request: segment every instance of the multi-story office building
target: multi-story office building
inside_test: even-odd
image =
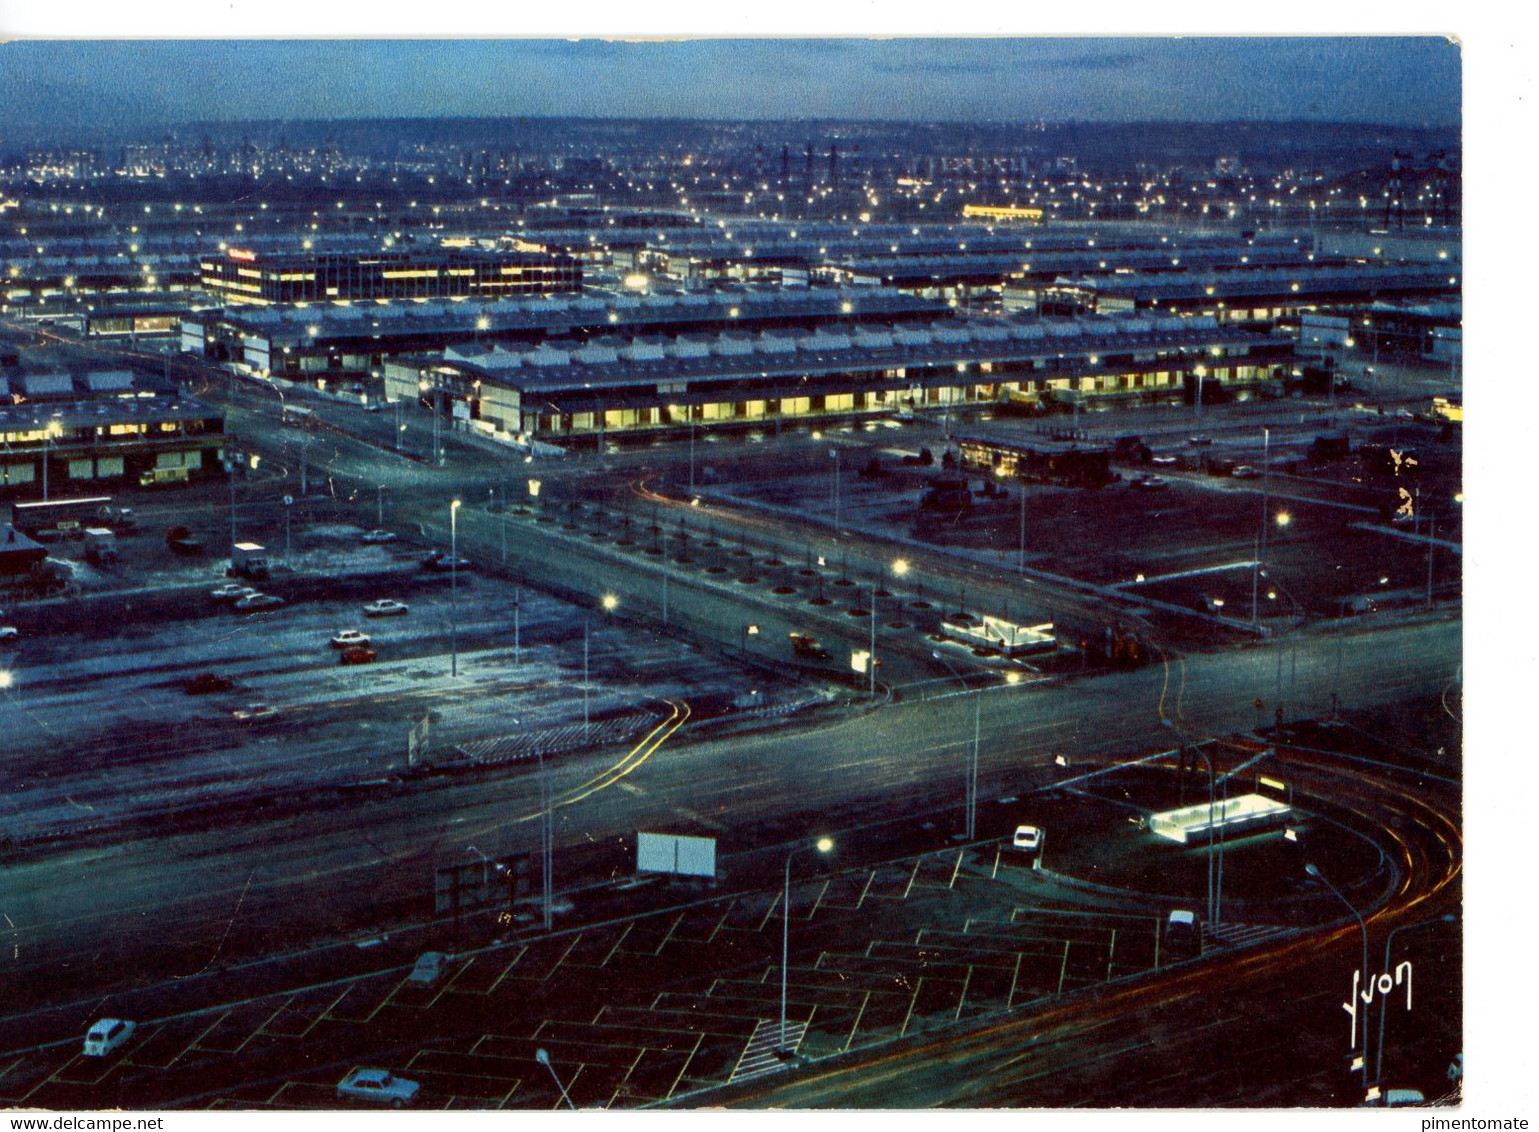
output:
[[[205,255],[200,261],[202,287],[231,304],[280,304],[507,296],[580,291],[582,283],[582,265],[570,257],[528,252],[499,253],[452,249],[385,251],[361,254],[263,254],[250,249],[230,247],[223,254]]]

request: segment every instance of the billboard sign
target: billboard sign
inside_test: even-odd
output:
[[[637,846],[637,873],[653,872],[689,876],[715,877],[716,838],[700,837],[663,833],[639,832]]]

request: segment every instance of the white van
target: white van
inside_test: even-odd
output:
[[[127,1041],[135,1029],[135,1022],[116,1019],[104,1018],[93,1024],[84,1039],[83,1052],[84,1056],[102,1057],[107,1055]]]

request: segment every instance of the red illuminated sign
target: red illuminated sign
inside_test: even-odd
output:
[[[253,251],[231,248],[227,250],[229,258],[246,262],[253,262],[258,258]]]

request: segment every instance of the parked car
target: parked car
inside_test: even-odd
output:
[[[211,672],[204,672],[193,677],[187,684],[185,690],[187,694],[192,695],[212,694],[229,691],[233,686],[233,682],[230,678]]]
[[[376,529],[365,532],[360,539],[365,544],[383,544],[397,540],[397,535],[393,532],[381,529]]]
[[[370,643],[369,636],[360,631],[353,629],[341,630],[330,638],[330,645],[335,648],[347,649],[353,647],[367,647]]]
[[[166,542],[169,548],[176,554],[188,556],[197,556],[203,553],[203,542],[195,536],[187,526],[174,526],[167,531]]]
[[[234,608],[238,611],[247,612],[280,606],[284,604],[284,600],[278,596],[254,592],[235,601]]]
[[[1015,830],[1012,841],[1012,847],[1017,850],[1025,852],[1037,852],[1042,846],[1044,838],[1044,831],[1039,827],[1028,825],[1019,825]]]
[[[1426,1105],[1425,1095],[1419,1090],[1407,1088],[1386,1088],[1378,1091],[1369,1099],[1364,1099],[1363,1107],[1399,1107]]]
[[[426,557],[423,562],[423,567],[430,570],[447,572],[454,569],[465,570],[473,568],[472,562],[462,557],[454,557],[442,552],[434,552]]]
[[[106,1056],[122,1045],[130,1038],[136,1027],[134,1022],[120,1019],[104,1018],[94,1023],[89,1029],[85,1037],[82,1052],[85,1056],[100,1057]]]
[[[411,1102],[421,1088],[417,1082],[395,1076],[387,1070],[375,1068],[356,1068],[346,1075],[336,1088],[339,1097],[389,1105],[399,1108]]]
[[[1201,925],[1196,913],[1187,909],[1178,909],[1170,912],[1167,918],[1165,933],[1165,941],[1166,947],[1178,952],[1196,953],[1201,948]]]
[[[430,951],[420,955],[406,981],[415,986],[430,987],[436,984],[441,977],[448,962],[448,957],[444,952]]]
[[[380,599],[363,605],[362,612],[367,616],[386,616],[403,615],[407,613],[409,608],[406,604],[394,599]]]
[[[274,717],[277,713],[275,708],[265,703],[251,703],[235,709],[232,713],[233,718],[238,721],[247,722],[262,720]]]
[[[1167,489],[1170,481],[1158,476],[1148,475],[1132,481],[1132,486],[1136,489],[1146,491],[1157,491]]]
[[[338,662],[342,665],[355,665],[373,663],[377,658],[377,654],[373,649],[360,646],[346,648],[341,654]]]
[[[1257,469],[1252,466],[1243,464],[1235,466],[1231,472],[1231,477],[1239,479],[1249,479],[1260,478],[1262,473]]]
[[[1212,437],[1204,434],[1190,436],[1188,439],[1189,444],[1195,446],[1207,446],[1213,443]]]
[[[20,636],[20,630],[13,626],[0,626],[0,642],[9,642],[18,640]]]
[[[210,591],[210,597],[217,601],[226,602],[236,602],[243,598],[260,592],[253,587],[245,586],[238,583],[225,583]]]

